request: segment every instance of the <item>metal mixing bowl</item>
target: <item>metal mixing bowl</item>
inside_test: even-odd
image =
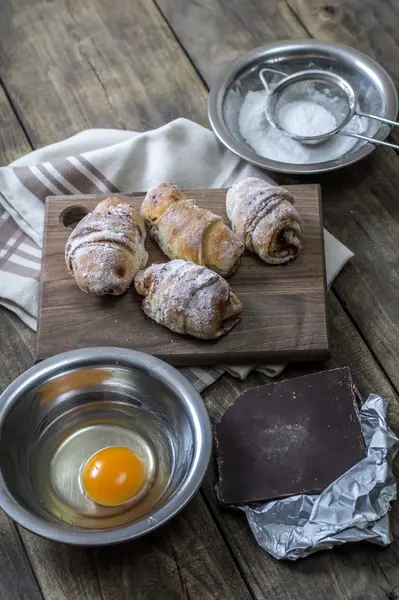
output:
[[[398,96],[394,85],[389,75],[379,64],[361,52],[341,44],[308,40],[290,41],[281,41],[263,46],[252,51],[233,62],[218,76],[211,89],[209,99],[209,118],[214,131],[225,146],[244,159],[263,168],[279,172],[298,174],[308,174],[334,170],[356,162],[371,153],[376,148],[371,144],[360,140],[342,157],[324,162],[316,162],[309,164],[301,164],[275,161],[261,156],[252,149],[243,138],[239,130],[238,119],[240,110],[247,92],[264,89],[258,75],[261,67],[268,67],[290,74],[309,69],[317,69],[330,71],[344,77],[357,92],[359,108],[362,112],[369,113],[395,120],[398,112]],[[363,134],[383,141],[389,134],[391,127],[369,120]]]
[[[107,545],[132,539],[152,531],[176,515],[189,501],[200,486],[208,465],[212,442],[212,433],[209,418],[201,397],[189,382],[173,367],[156,358],[137,351],[109,347],[81,349],[57,355],[36,365],[23,374],[4,391],[0,404],[0,507],[22,526],[47,538],[72,544],[91,546]],[[146,499],[127,509],[119,510],[93,505],[76,487],[77,476],[73,466],[98,449],[112,444],[113,435],[121,445],[141,446],[149,454],[154,484]]]

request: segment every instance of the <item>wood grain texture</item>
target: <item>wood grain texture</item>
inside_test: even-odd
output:
[[[37,360],[42,359],[59,352],[86,346],[114,345],[142,350],[179,366],[190,364],[257,363],[269,360],[276,361],[323,359],[328,356],[328,344],[325,305],[325,271],[319,190],[315,185],[291,187],[296,199],[296,205],[304,221],[303,248],[298,258],[284,266],[267,266],[253,253],[247,252],[243,255],[239,269],[228,281],[245,307],[242,321],[227,335],[215,341],[205,341],[176,334],[146,318],[140,307],[142,299],[131,289],[120,297],[96,297],[81,292],[67,270],[64,257],[65,243],[71,231],[61,224],[80,207],[90,212],[99,201],[100,197],[50,197],[46,203],[45,245],[41,284],[42,289],[39,316]],[[221,216],[228,222],[225,212],[225,190],[198,190],[187,192],[202,206]],[[148,237],[146,244],[150,256],[148,264],[168,261],[154,241]],[[129,200],[138,210],[141,206],[143,195],[133,195]]]
[[[3,600],[44,600],[34,575],[31,565],[15,525],[11,520],[4,512],[0,511],[0,598]]]
[[[298,39],[308,37],[307,32],[293,12],[285,0],[230,0],[226,3],[221,0],[155,0],[160,9],[209,88],[221,69],[225,67],[233,60],[256,47],[282,39]]]
[[[2,3],[2,17],[0,21],[0,76],[10,93],[35,145],[42,145],[59,140],[87,128],[106,127],[146,130],[163,124],[177,117],[191,118],[202,123],[206,123],[206,93],[192,66],[152,2],[145,0],[119,0],[111,4],[108,0],[15,0]]]
[[[341,177],[333,176],[321,176],[317,179],[325,191],[324,214],[326,228],[354,251],[355,257],[334,284],[334,289],[397,390],[399,390],[399,374],[397,368],[397,358],[399,350],[399,326],[397,304],[399,292],[397,240],[399,233],[399,210],[396,198],[396,190],[399,183],[399,157],[393,152],[387,152],[379,150],[360,164],[356,170],[348,169]]]
[[[23,539],[28,553],[47,600],[166,600],[230,600],[235,597],[241,600],[250,600],[251,596],[244,583],[226,545],[201,496],[197,495],[186,509],[171,522],[152,534],[136,541],[106,548],[92,549],[76,548],[44,540],[28,532],[23,532]]]
[[[31,150],[31,147],[6,95],[4,88],[0,84],[0,121],[1,125],[0,132],[0,166],[5,165]]]
[[[340,42],[354,47],[370,56],[383,65],[393,78],[398,88],[399,82],[399,66],[396,57],[399,47],[399,34],[398,30],[399,16],[399,6],[397,0],[385,0],[381,3],[375,0],[335,0],[328,2],[321,0],[285,0],[300,20],[310,35],[320,40]]]
[[[16,526],[6,514],[0,510],[0,596],[1,600],[41,600],[42,596]],[[16,317],[4,309],[0,308],[0,392],[14,379],[29,366],[33,363],[33,345],[29,335],[26,339],[23,331],[25,327]]]
[[[16,526],[4,512],[0,510],[0,600],[42,600],[42,595]],[[17,317],[4,308],[0,307],[0,393],[17,376],[33,363],[34,335]],[[2,86],[0,84],[0,166],[16,159],[20,154],[30,151],[31,147],[14,113]]]

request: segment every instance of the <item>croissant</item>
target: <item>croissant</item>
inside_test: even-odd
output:
[[[258,254],[263,261],[270,264],[283,264],[296,257],[301,249],[302,219],[294,206],[295,198],[289,191],[281,187],[273,186],[258,178],[248,178],[233,185],[227,192],[226,203],[227,215],[231,222],[233,229],[243,241],[247,249]]]
[[[112,294],[119,295],[125,292],[130,286],[137,271],[146,266],[148,259],[148,254],[144,246],[146,233],[143,219],[139,213],[122,199],[112,197],[104,200],[97,205],[93,212],[88,213],[78,224],[69,237],[65,249],[65,258],[68,269],[80,288],[87,293],[98,295]]]
[[[154,264],[137,274],[135,278],[135,288],[138,293],[144,296],[142,307],[145,314],[159,324],[164,326],[179,334],[185,334],[204,339],[214,339],[226,334],[238,323],[241,318],[243,307],[236,295],[231,291],[228,283],[215,272],[191,262],[180,260],[173,260],[163,264]]]
[[[244,250],[244,246],[237,235],[232,232],[224,223],[222,218],[203,208],[200,208],[194,200],[188,199],[178,187],[171,184],[163,183],[148,192],[142,204],[141,213],[149,226],[151,235],[156,241],[165,255],[172,259],[184,259],[207,267],[225,277],[232,275],[238,267],[240,258]]]

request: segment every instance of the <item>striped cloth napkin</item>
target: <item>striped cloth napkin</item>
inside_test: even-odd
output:
[[[109,193],[143,191],[163,181],[171,181],[182,188],[219,188],[228,187],[238,180],[250,176],[259,176],[268,181],[274,183],[264,172],[244,162],[220,145],[211,131],[186,119],[178,119],[162,127],[143,133],[103,129],[87,130],[63,141],[32,152],[8,166],[0,168],[0,304],[14,312],[32,329],[36,329],[45,198],[50,195]],[[284,365],[244,365],[238,366],[185,368],[181,370],[198,390],[202,391],[227,371],[243,380],[253,368],[271,377],[283,371]],[[350,251],[325,231],[327,281],[329,285],[352,255]]]

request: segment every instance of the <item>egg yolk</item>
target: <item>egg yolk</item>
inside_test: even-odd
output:
[[[107,506],[118,506],[132,499],[143,489],[146,481],[146,468],[144,462],[138,454],[128,448],[115,446],[102,449],[87,460],[82,470],[81,481],[84,492],[95,503]]]

